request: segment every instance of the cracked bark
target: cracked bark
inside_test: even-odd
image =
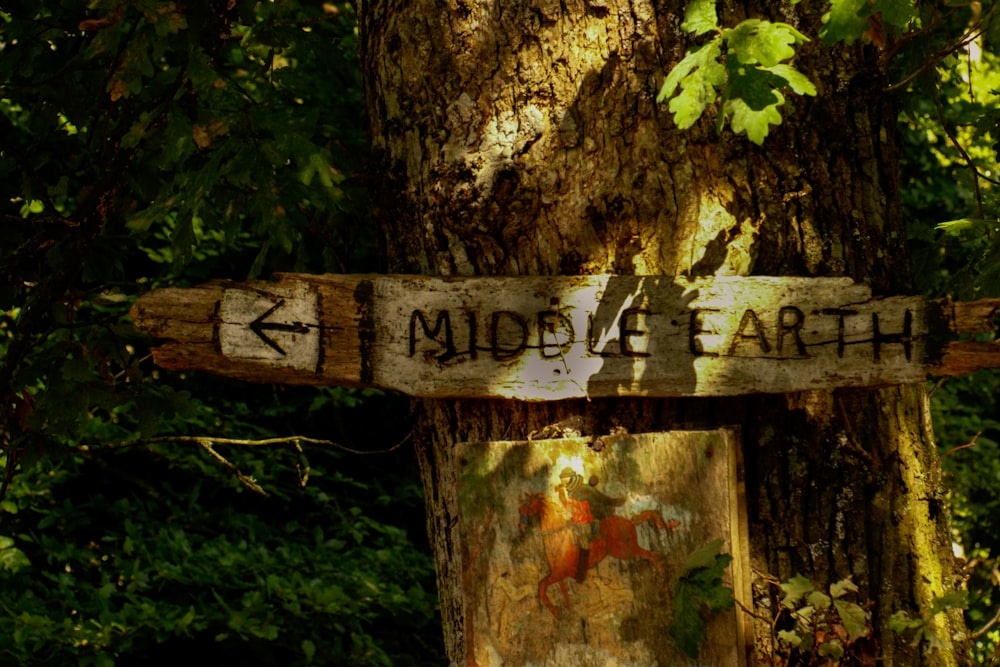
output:
[[[727,131],[717,136],[712,116],[681,133],[655,98],[664,75],[689,46],[679,31],[684,3],[613,0],[508,3],[468,0],[438,2],[364,2],[360,8],[363,60],[372,137],[376,219],[382,227],[382,252],[391,271],[445,275],[543,275],[603,273],[682,275],[848,275],[880,294],[905,293],[909,285],[896,169],[895,114],[872,50],[860,46],[822,51],[806,47],[797,63],[818,85],[817,98],[791,98],[783,109],[784,120],[761,149]],[[600,425],[616,421],[635,433],[696,425],[740,424],[745,448],[752,562],[758,571],[784,580],[799,572],[822,585],[851,575],[873,607],[879,655],[889,664],[950,665],[959,661],[960,641],[951,652],[924,653],[884,627],[892,612],[925,613],[932,598],[950,589],[954,575],[947,521],[942,513],[924,388],[906,387],[722,399],[568,401],[531,405],[510,401],[414,401],[415,439],[423,470],[449,656],[465,665],[461,547],[455,535],[454,442],[517,438],[576,413]],[[754,611],[768,617],[776,607],[774,590],[758,579]],[[960,618],[942,615],[935,620],[942,638],[959,638]],[[756,660],[768,662],[770,627],[757,625]],[[792,14],[777,17],[813,33],[819,16]],[[746,10],[759,17],[774,11],[755,1]],[[807,12],[800,4],[783,12]]]

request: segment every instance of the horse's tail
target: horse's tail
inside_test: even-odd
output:
[[[631,517],[630,522],[634,525],[638,525],[647,522],[651,523],[657,528],[668,530],[674,529],[680,526],[680,522],[676,520],[664,521],[660,514],[654,510],[646,510]]]

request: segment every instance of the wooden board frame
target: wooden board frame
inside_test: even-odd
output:
[[[466,615],[466,663],[484,667],[505,664],[526,664],[555,667],[596,664],[745,666],[752,632],[744,610],[751,607],[750,570],[740,439],[736,428],[602,437],[603,449],[594,452],[590,438],[458,444],[457,454],[462,467],[458,477],[459,522]],[[691,552],[719,537],[725,542],[722,551],[734,557],[726,573],[726,584],[733,588],[738,606],[710,618],[698,660],[687,658],[668,635],[674,589],[683,564]],[[572,496],[589,499],[592,522],[574,523],[567,501]],[[580,547],[574,543],[582,529],[589,545],[587,567],[580,567]]]

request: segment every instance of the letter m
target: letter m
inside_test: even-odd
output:
[[[438,312],[433,328],[429,325],[425,314],[419,310],[414,310],[411,315],[409,326],[409,356],[413,357],[416,352],[417,332],[418,321],[425,337],[432,340],[438,340],[443,328],[445,352],[437,358],[441,360],[449,358],[455,355],[453,336],[449,312],[444,310]]]

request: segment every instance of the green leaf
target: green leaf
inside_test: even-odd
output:
[[[932,602],[930,611],[930,615],[933,616],[950,609],[966,609],[968,606],[968,591],[956,590],[948,593],[943,596],[935,598]]]
[[[718,29],[718,20],[715,0],[693,0],[687,4],[685,11],[685,17],[684,21],[681,25],[681,29],[696,36]]]
[[[771,22],[757,19],[748,19],[743,21],[734,28],[723,32],[729,54],[735,55],[740,64],[760,64],[766,67],[776,65],[795,56],[795,50],[793,45],[809,41],[807,37],[788,24]]]
[[[820,30],[820,35],[825,45],[832,45],[838,42],[851,44],[859,38],[869,27],[867,18],[859,13],[867,8],[868,0],[830,0],[831,10],[822,17],[824,24]]]
[[[916,18],[916,9],[913,0],[876,0],[872,7],[872,13],[881,13],[883,20],[892,25],[901,28],[906,27],[910,22]]]
[[[300,645],[306,661],[307,663],[311,663],[316,653],[316,646],[314,642],[309,639],[303,639]]]
[[[858,588],[851,579],[846,578],[834,583],[830,587],[830,593],[833,598],[839,598],[849,592],[858,592]]]
[[[727,101],[724,106],[724,115],[730,118],[733,130],[736,134],[745,133],[750,140],[757,145],[761,145],[768,134],[770,125],[779,125],[782,119],[777,107],[785,101],[783,97],[779,92],[773,93],[779,98],[779,102],[759,110],[751,109],[742,99],[732,99]]]
[[[729,82],[725,92],[726,99],[740,99],[752,110],[759,111],[778,103],[779,98],[774,89],[781,84],[783,80],[761,69],[751,66],[740,66],[729,70]]]
[[[707,543],[689,555],[685,560],[681,570],[680,577],[685,577],[694,570],[704,568],[710,568],[716,565],[716,557],[720,555],[723,540],[720,538]]]
[[[979,218],[962,218],[939,223],[934,228],[941,230],[950,235],[958,236],[965,232],[970,231],[982,232],[996,225],[999,221]]]
[[[778,631],[778,639],[794,648],[798,648],[802,643],[803,639],[799,634],[794,631],[784,630]]]
[[[813,590],[808,595],[806,599],[809,605],[813,606],[818,609],[825,609],[829,607],[831,603],[831,598],[823,592],[819,590]]]
[[[803,95],[815,96],[817,93],[815,86],[809,79],[809,78],[793,67],[786,64],[780,64],[769,67],[760,68],[784,80],[785,84],[798,94]]]
[[[817,652],[819,656],[829,658],[833,660],[840,660],[844,655],[844,649],[838,640],[829,640],[819,645]]]
[[[718,96],[717,89],[722,86],[726,79],[725,66],[717,60],[721,57],[721,38],[717,38],[687,54],[683,60],[674,67],[668,75],[657,98],[658,103],[671,98],[668,109],[674,114],[675,124],[681,129],[686,129],[695,123],[708,105],[714,102]],[[677,97],[672,97],[679,86],[682,90]]]
[[[693,659],[697,658],[699,645],[703,638],[705,625],[699,612],[700,607],[685,581],[681,581],[675,591],[672,617],[667,631],[684,654]]]
[[[800,575],[795,575],[789,581],[779,584],[783,592],[782,603],[786,608],[794,608],[799,600],[804,596],[816,589],[810,580]]]
[[[919,627],[924,623],[919,619],[911,619],[906,611],[901,610],[892,614],[886,624],[890,630],[897,633],[902,633]]]
[[[833,603],[841,619],[842,624],[848,635],[849,641],[853,642],[859,638],[867,636],[871,630],[866,613],[859,605],[851,602],[836,599]]]

